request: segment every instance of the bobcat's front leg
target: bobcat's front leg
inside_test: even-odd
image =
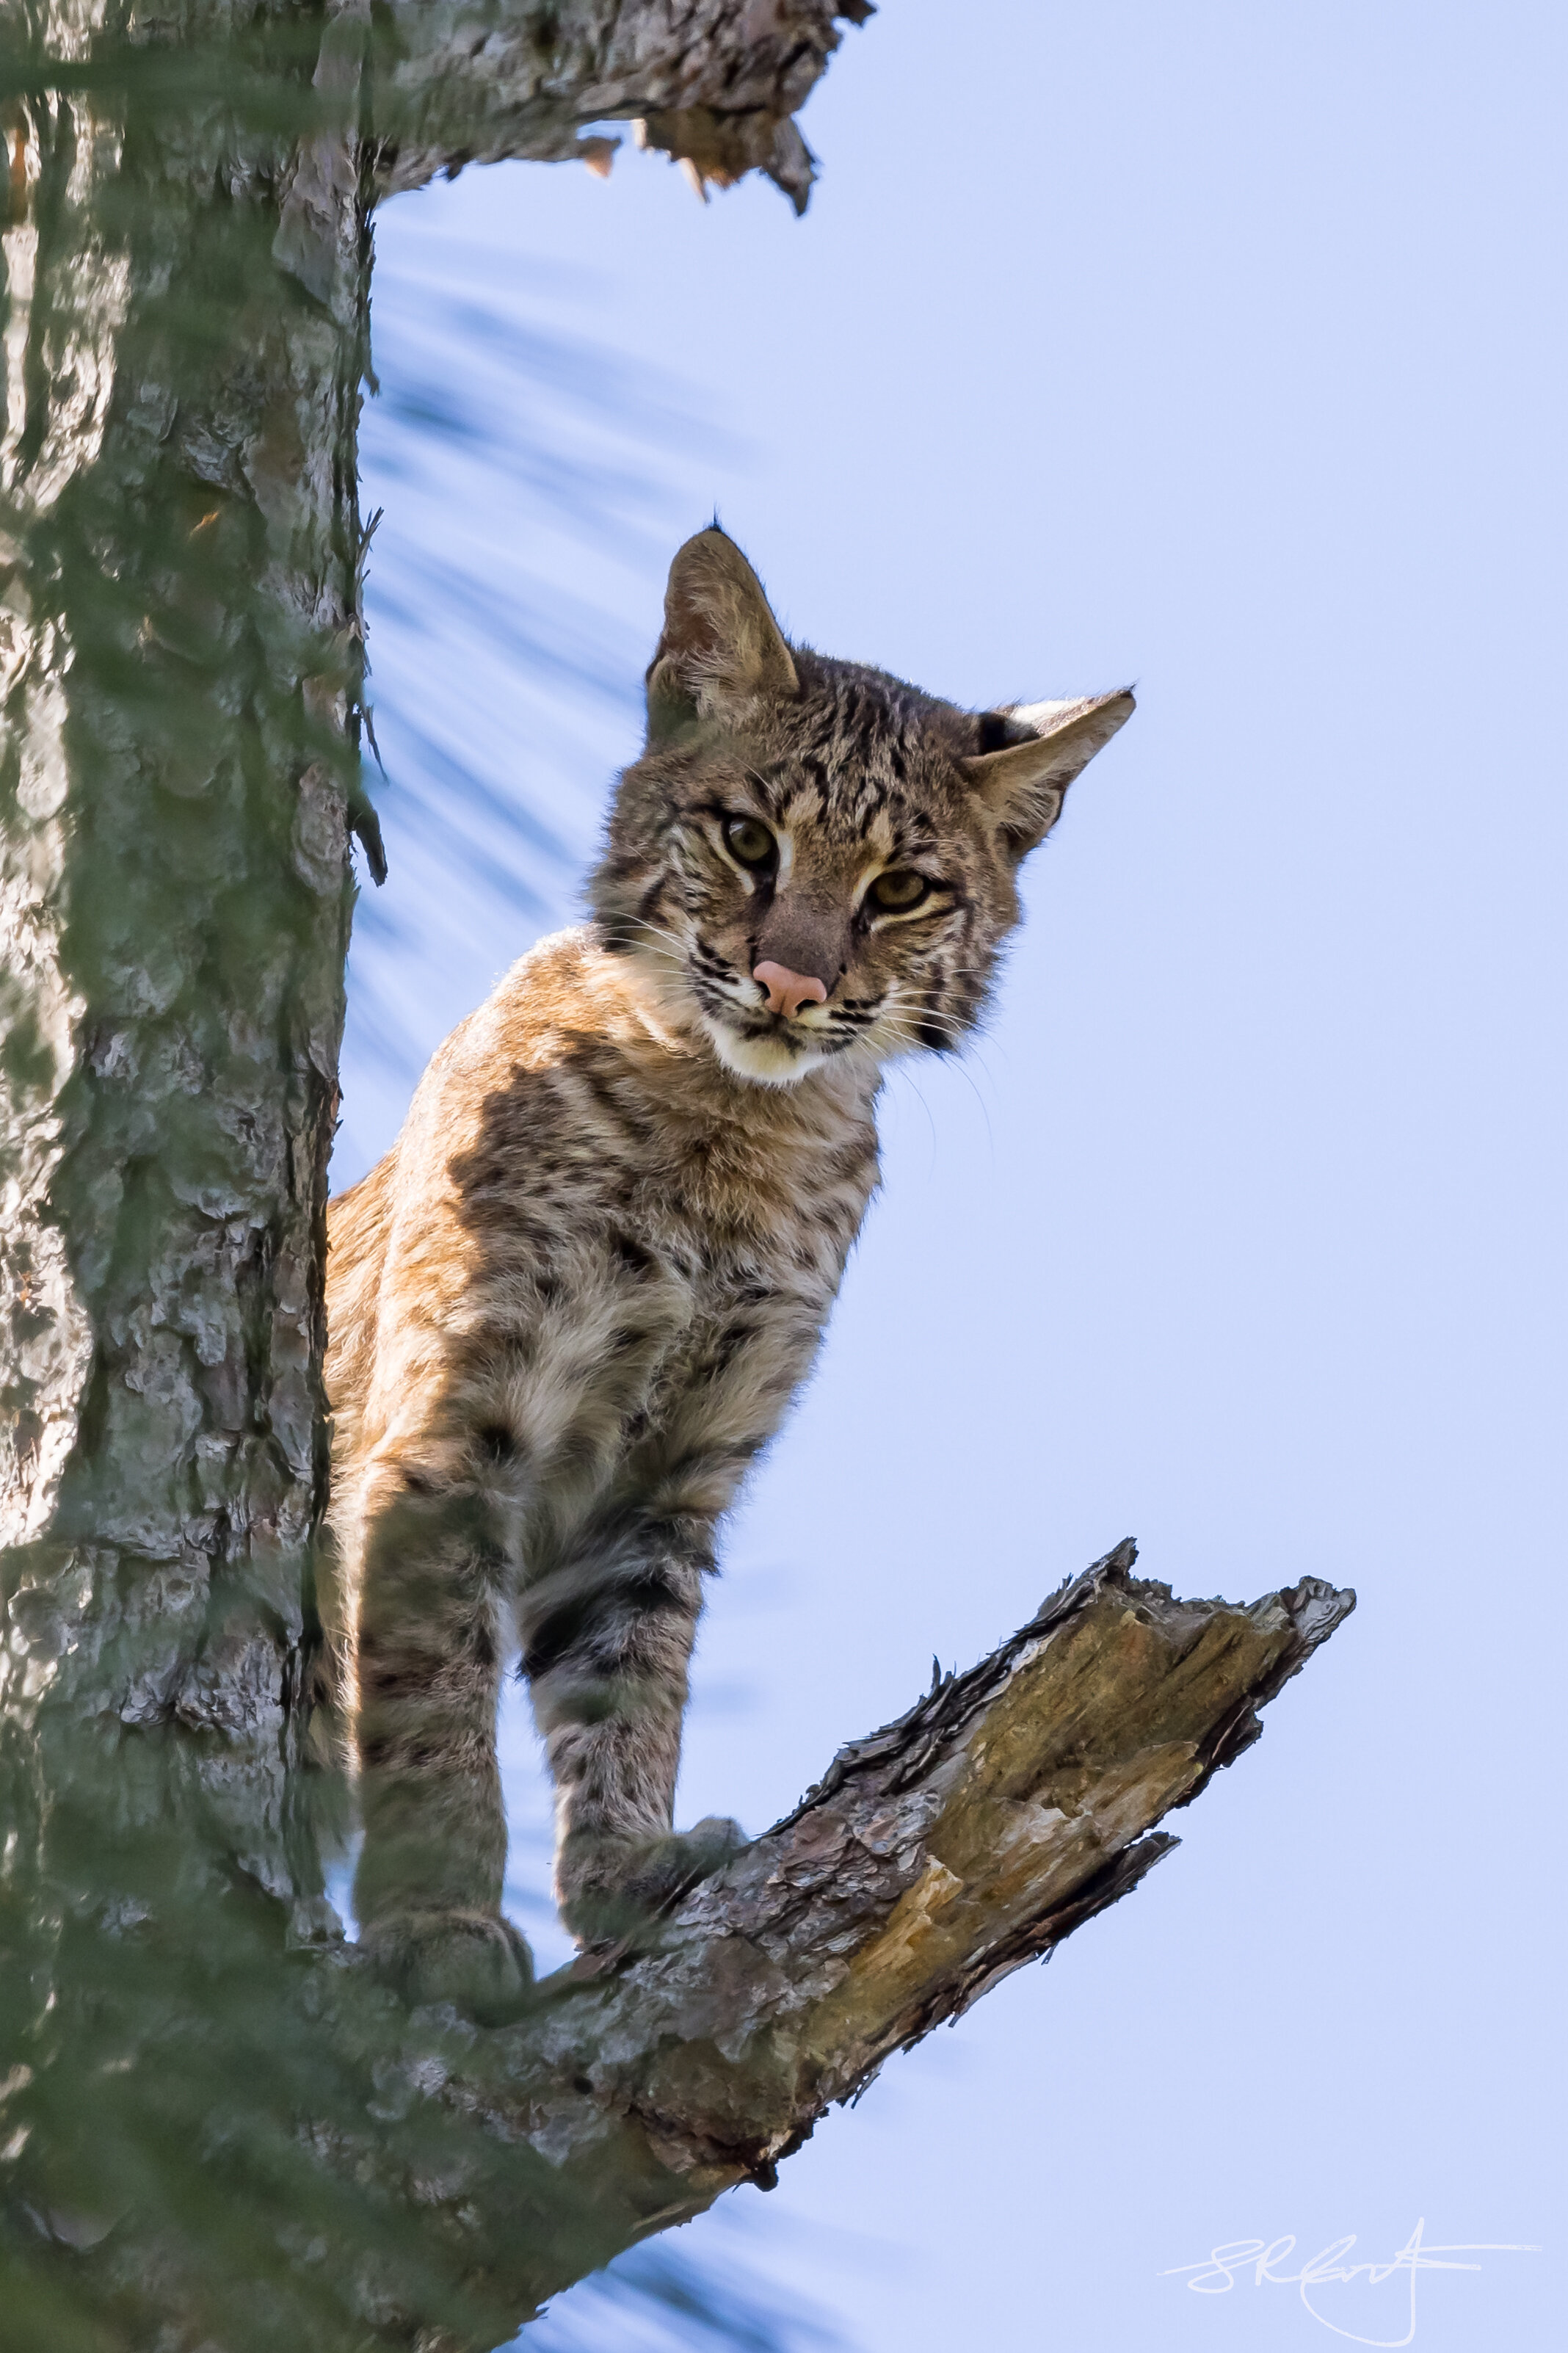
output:
[[[516,2007],[531,1977],[527,1946],[500,1913],[507,1834],[495,1747],[495,1721],[507,1606],[504,1562],[491,1535],[489,1504],[472,1484],[386,1468],[366,1514],[358,1633],[358,1737],[364,1841],[354,1885],[362,1947],[413,2002],[451,1999],[482,2020],[502,2017]]]
[[[556,1892],[563,1916],[580,1942],[630,1933],[687,1887],[721,1865],[743,1841],[735,1822],[712,1817],[682,1836],[673,1831],[673,1807],[689,1657],[702,1602],[701,1572],[712,1563],[710,1529],[688,1518],[652,1519],[634,1513],[599,1523],[565,1563],[524,1596],[520,1613],[535,1716],[544,1738],[556,1791]]]

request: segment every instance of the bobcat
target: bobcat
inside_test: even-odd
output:
[[[734,1851],[737,1826],[713,1820],[679,1837],[671,1823],[689,1658],[720,1522],[806,1376],[879,1174],[874,1103],[888,1059],[958,1046],[981,1014],[1004,939],[1019,918],[1016,871],[1056,821],[1068,784],[1132,712],[1131,692],[970,714],[876,670],[788,644],[740,549],[715,526],[677,553],[647,686],[647,747],[620,778],[585,926],[543,940],[435,1054],[392,1153],[330,1209],[328,1386],[334,1413],[328,1624],[338,1708],[354,1736],[364,1834],[355,1888],[363,1944],[410,1999],[453,1998],[481,2017],[505,2015],[528,1983],[528,1950],[500,1915],[505,1829],[493,1741],[500,1672],[517,1640],[557,1789],[556,1894],[579,1940],[626,1933]]]

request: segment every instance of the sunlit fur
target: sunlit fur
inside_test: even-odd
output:
[[[874,1098],[889,1056],[959,1042],[976,1019],[1017,906],[1014,867],[1054,821],[1066,783],[1131,708],[1129,697],[974,717],[878,672],[787,648],[743,557],[716,531],[679,551],[649,684],[650,746],[620,781],[588,926],[541,943],[432,1058],[393,1152],[331,1209],[328,1272],[333,1498],[321,1581],[328,1709],[356,1760],[365,1834],[355,1889],[364,1949],[412,1996],[502,2015],[522,1988],[527,1957],[500,1911],[506,1841],[493,1734],[500,1673],[518,1642],[557,1788],[557,1893],[579,1936],[619,1932],[723,1857],[736,1833],[723,1823],[677,1839],[670,1827],[689,1654],[722,1516],[805,1378],[878,1176]],[[816,972],[828,995],[792,1018],[767,1012],[757,961]],[[750,871],[726,845],[724,818],[753,816],[778,844],[773,871]],[[889,869],[929,877],[931,896],[909,912],[879,911],[868,892]]]

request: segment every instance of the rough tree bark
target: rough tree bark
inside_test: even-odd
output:
[[[1317,1588],[1240,1612],[1176,1604],[1105,1567],[995,1660],[934,1694],[900,1732],[845,1755],[810,1804],[683,1910],[658,1954],[596,1957],[505,2035],[473,2036],[451,2018],[405,2018],[354,1967],[322,1895],[317,1816],[329,1793],[299,1758],[302,1671],[313,1633],[309,1553],[326,1482],[321,1377],[324,1178],[335,1111],[353,833],[380,857],[358,770],[361,538],[354,459],[375,197],[474,159],[608,155],[582,125],[626,118],[706,182],[760,166],[803,206],[812,167],[792,118],[858,5],[774,0],[10,0],[0,31],[0,326],[7,394],[0,455],[0,2149],[7,2343],[28,2348],[492,2345],[563,2280],[773,2163],[886,2054],[1131,1883],[1157,1849],[1131,1843],[1168,1804],[1185,1802],[1333,1616]]]
[[[1247,1606],[1174,1600],[1167,1587],[1133,1578],[1130,1541],[1051,1597],[1026,1627],[965,1673],[946,1675],[897,1723],[842,1750],[798,1808],[680,1906],[654,1953],[590,1952],[542,1987],[537,2018],[477,2042],[474,2059],[416,2025],[393,2073],[408,2100],[457,2109],[493,2136],[547,2153],[557,2187],[575,2183],[602,2257],[700,2211],[740,2180],[772,2188],[778,2162],[802,2144],[829,2104],[858,2095],[893,2050],[908,2048],[1126,1894],[1179,1841],[1153,1827],[1261,1736],[1257,1714],[1354,1608],[1355,1596],[1314,1578]],[[517,2282],[536,2296],[574,2278],[540,2238]]]

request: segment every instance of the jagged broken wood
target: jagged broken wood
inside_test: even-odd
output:
[[[801,2145],[828,2105],[858,2094],[885,2062],[1130,1891],[1178,1841],[1154,1827],[1260,1736],[1258,1714],[1353,1609],[1356,1597],[1313,1577],[1248,1605],[1174,1599],[1166,1586],[1134,1578],[1128,1542],[1057,1592],[1008,1642],[964,1673],[945,1676],[897,1723],[845,1748],[799,1806],[673,1914],[657,1951],[589,1953],[539,1987],[537,2010],[521,2024],[473,2038],[468,2056],[450,2069],[436,2053],[452,2021],[416,2012],[404,2060],[405,2096],[458,2108],[485,2137],[540,2152],[592,2231],[557,2277],[531,2231],[521,2291],[537,2300],[616,2251],[700,2211],[741,2180],[772,2187],[778,2161]],[[453,2197],[474,2211],[471,2177]]]
[[[815,176],[815,162],[795,121],[840,42],[839,20],[862,25],[876,12],[869,0],[685,0],[679,7],[650,4],[610,6],[577,0],[550,9],[532,0],[382,0],[368,51],[376,192],[382,195],[417,186],[474,161],[581,159],[604,171],[616,142],[581,134],[586,123],[617,120],[636,123],[638,142],[684,164],[700,193],[708,179],[727,186],[752,169],[764,173],[804,213]],[[369,0],[342,0],[339,18],[372,26]]]

